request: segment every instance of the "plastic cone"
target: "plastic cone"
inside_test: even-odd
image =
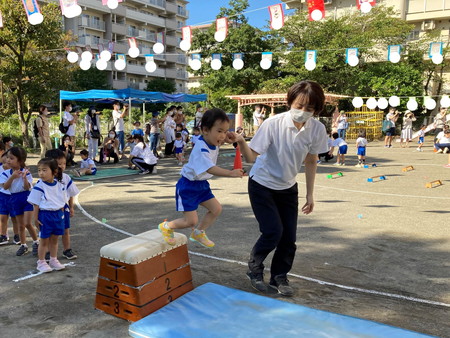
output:
[[[232,169],[243,169],[241,155],[241,153],[238,145],[236,148],[236,150],[234,162],[234,168]]]

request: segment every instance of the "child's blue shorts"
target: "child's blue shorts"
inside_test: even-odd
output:
[[[339,154],[343,155],[347,154],[348,145],[347,147],[347,145],[343,145],[339,147]]]
[[[15,193],[11,194],[10,201],[11,202],[10,207],[10,217],[14,217],[25,214],[24,213],[24,212],[33,211],[33,205],[27,202],[27,199],[30,193],[30,191],[22,191],[24,192]]]
[[[181,146],[180,148],[176,147],[175,150],[175,154],[178,154],[183,152],[183,148]]]
[[[208,180],[195,181],[191,181],[186,178],[183,175],[179,180],[176,185],[176,211],[193,211],[197,210],[200,204],[215,197],[212,193]]]
[[[92,174],[90,175],[96,175],[97,171],[97,168],[93,167],[95,168],[91,168],[91,170]]]
[[[11,195],[0,192],[0,215],[9,215],[10,213],[10,197]]]
[[[365,156],[366,154],[366,147],[358,147],[357,150],[357,155],[361,156]]]
[[[423,144],[424,142],[424,137],[419,137],[418,144]]]
[[[58,236],[63,235],[65,230],[64,227],[64,212],[61,210],[52,211],[50,210],[39,210],[38,218],[41,224],[40,226],[39,237],[44,239],[48,238],[52,235],[56,235]]]

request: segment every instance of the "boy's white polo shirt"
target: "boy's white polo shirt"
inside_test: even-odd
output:
[[[249,147],[259,154],[250,172],[249,176],[258,183],[268,188],[275,190],[283,190],[292,187],[296,182],[296,176],[300,171],[305,158],[308,153],[315,154],[323,153],[328,151],[326,130],[324,125],[320,122],[312,118],[308,119],[304,126],[299,131],[293,121],[289,112],[285,112],[269,118],[263,123],[249,145]]]
[[[188,163],[184,165],[181,171],[181,175],[191,181],[209,180],[213,176],[207,172],[210,168],[216,166],[217,159],[219,150],[218,146],[209,145],[203,138],[202,135],[197,142],[190,155]]]
[[[33,188],[30,193],[27,200],[30,203],[39,206],[40,209],[45,210],[50,210],[54,211],[59,210],[63,208],[65,204],[65,196],[66,194],[64,185],[56,180],[51,183],[46,182],[39,180]]]

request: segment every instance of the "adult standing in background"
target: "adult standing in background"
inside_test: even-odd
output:
[[[339,137],[345,140],[347,127],[348,127],[348,119],[346,115],[345,111],[341,110],[337,119],[337,129]]]
[[[199,104],[197,104],[196,107],[195,119],[194,126],[195,127],[201,128],[201,122],[203,115],[203,107]]]
[[[119,101],[114,101],[113,104],[113,114],[112,112],[113,120],[113,128],[110,128],[115,130],[117,137],[119,141],[119,154],[121,155],[121,159],[125,158],[124,152],[125,146],[124,123],[124,118],[128,113],[128,106],[129,105],[125,104],[122,112],[120,111],[121,105]]]
[[[436,115],[434,118],[435,134],[436,136],[441,132],[443,131],[446,120],[447,109],[445,108],[440,108],[440,110]]]
[[[390,122],[390,127],[386,132],[385,141],[385,145],[383,145],[387,148],[391,148],[392,146],[392,140],[395,135],[395,124],[399,116],[399,112],[394,108],[390,108],[389,112],[386,117],[386,120]]]
[[[173,108],[169,108],[166,113],[166,117],[164,123],[164,132],[165,140],[166,142],[164,155],[169,156],[173,154],[173,147],[175,139],[175,132],[176,124],[173,118],[174,112]]]
[[[254,133],[255,135],[263,122],[265,114],[265,108],[262,108],[261,105],[257,105],[255,106],[255,110],[253,113],[253,124]]]
[[[158,157],[157,150],[160,133],[160,129],[159,125],[161,121],[158,119],[159,111],[158,113],[157,111],[152,113],[152,118],[150,122],[150,132],[149,136],[150,148],[152,151],[154,155]]]
[[[88,148],[89,158],[95,161],[96,156],[97,156],[99,140],[100,140],[101,136],[99,113],[96,110],[94,106],[90,106],[87,113],[85,117],[86,137],[88,140]]]
[[[46,151],[52,149],[52,146],[50,137],[48,116],[48,108],[42,104],[39,108],[39,115],[36,120],[36,126],[38,129],[38,140],[40,144],[41,151],[40,156],[41,159],[45,157]]]
[[[64,110],[63,119],[63,125],[68,128],[68,129],[65,135],[69,136],[70,140],[73,145],[73,150],[75,153],[76,143],[76,124],[78,119],[78,115],[75,110],[73,112],[72,109],[72,105],[69,101],[65,101],[63,105]],[[71,112],[75,113],[76,114],[72,114]]]
[[[411,111],[407,110],[405,113],[403,120],[403,124],[401,132],[400,142],[402,148],[405,147],[407,148],[410,141],[411,141],[412,137],[412,125],[415,120],[416,122],[416,119],[414,115]],[[405,142],[405,144],[402,143]]]

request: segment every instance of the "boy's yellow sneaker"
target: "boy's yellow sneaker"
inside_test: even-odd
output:
[[[211,248],[214,247],[215,243],[210,240],[209,239],[204,231],[202,229],[197,235],[195,229],[191,234],[189,239],[194,242],[198,242],[198,243],[207,248]]]
[[[167,223],[169,222],[165,221],[158,225],[158,228],[161,233],[163,237],[164,241],[170,245],[172,245],[176,244],[176,241],[174,237],[174,231],[168,227]]]

